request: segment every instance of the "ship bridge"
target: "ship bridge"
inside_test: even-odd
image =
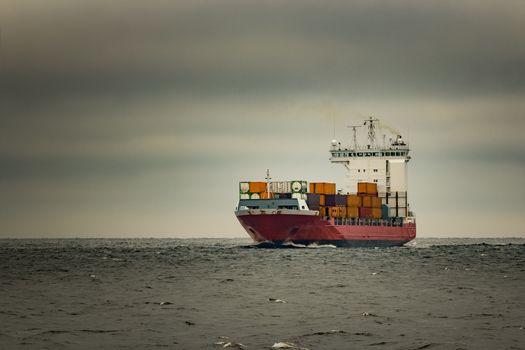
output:
[[[382,197],[403,197],[406,202],[408,188],[407,169],[407,164],[411,158],[409,155],[410,149],[399,131],[380,123],[379,119],[368,117],[363,124],[350,126],[353,131],[353,140],[346,147],[336,140],[332,140],[329,159],[331,163],[343,165],[346,173],[345,193],[356,193],[358,182],[372,182],[377,183],[378,191]],[[358,129],[366,131],[367,135],[363,138],[363,133],[359,134]],[[360,144],[359,139],[366,141]],[[408,211],[408,202],[405,205]]]

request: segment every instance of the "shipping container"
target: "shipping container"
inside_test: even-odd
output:
[[[330,215],[328,216],[335,218],[342,218],[346,217],[346,207],[340,206],[330,206],[329,209]]]
[[[320,205],[325,206],[326,204],[325,197],[327,197],[323,194],[320,194]]]
[[[307,194],[305,193],[292,193],[290,198],[297,199],[307,200]]]
[[[324,185],[324,183],[312,183],[313,186],[314,184],[314,190],[313,192],[317,194],[325,194]]]
[[[328,213],[327,207],[323,206],[320,206],[319,208],[319,212],[320,214],[318,215],[325,217],[325,216],[329,216]]]
[[[387,198],[381,198],[382,202],[382,204],[387,204],[391,207],[395,207],[397,203],[398,208],[399,207],[406,207],[407,205],[407,199],[402,197],[394,198],[396,197],[389,197],[387,203]]]
[[[265,191],[266,191],[267,185],[267,183],[265,182],[250,182],[249,185],[250,189],[249,191],[253,193],[259,193]]]
[[[371,207],[376,208],[381,208],[382,202],[381,203],[381,198],[377,197],[373,196],[375,197],[371,197]]]
[[[381,218],[385,220],[389,218],[389,207],[387,205],[383,204],[381,207]]]
[[[308,193],[310,194],[307,194],[307,202],[306,200],[308,207],[312,210],[318,210],[321,204],[320,203],[320,199],[321,195],[312,193]]]
[[[291,187],[291,182],[289,181],[275,181],[270,183],[270,190],[271,192],[280,193],[290,193],[292,192]]]
[[[248,193],[241,193],[240,195],[240,199],[250,199],[250,194]]]
[[[336,184],[334,183],[324,183],[324,194],[328,195],[331,194],[336,194]]]
[[[361,196],[362,202],[362,207],[371,208],[372,208],[372,198],[374,197],[367,195],[363,195]]]
[[[359,210],[359,217],[362,218],[372,218],[372,208],[368,207],[360,207]]]
[[[250,198],[251,199],[260,199],[260,194],[258,193],[251,193]]]
[[[351,206],[346,208],[347,213],[346,217],[349,218],[355,218],[359,217],[359,208],[357,207]]]
[[[247,194],[246,193],[250,192],[250,186],[249,182],[240,182],[239,185],[239,192]]]
[[[360,196],[356,195],[347,195],[347,206],[350,207],[360,207],[362,204],[362,199]]]
[[[367,194],[367,183],[363,182],[358,182],[357,187],[358,185],[358,194]]]
[[[367,194],[373,195],[377,195],[377,183],[366,183],[366,189]]]
[[[272,192],[269,193],[265,191],[266,192],[261,192],[260,194],[260,198],[263,199],[271,199],[275,198],[275,194]]]
[[[328,195],[325,195],[325,204],[328,206],[346,206],[347,204],[347,200],[346,195],[332,194]]]
[[[389,214],[390,217],[406,217],[407,215],[407,208],[405,207],[397,207],[397,209],[394,205],[394,207],[390,207]]]
[[[291,182],[291,192],[294,193],[307,193],[308,189],[308,185],[307,181],[301,180],[294,180],[292,181]]]
[[[334,183],[310,183],[310,191],[311,193],[322,194],[336,194],[336,184]]]
[[[382,212],[381,208],[372,208],[372,218],[377,219],[381,219],[382,213]]]

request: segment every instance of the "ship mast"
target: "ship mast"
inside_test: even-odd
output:
[[[368,138],[369,140],[368,149],[374,149],[375,147],[375,130],[376,126],[375,123],[379,122],[379,119],[370,116],[368,120],[365,120],[364,124],[362,125],[367,125],[368,123]]]
[[[349,128],[352,128],[353,132],[353,141],[354,149],[356,150],[358,149],[357,136],[357,129],[358,127],[362,127],[362,125],[350,125]]]
[[[270,198],[270,179],[271,181],[270,172],[268,168],[267,171],[266,178],[265,178],[267,183],[266,186],[266,190],[268,194],[268,198]]]

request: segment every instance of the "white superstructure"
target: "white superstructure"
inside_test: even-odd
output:
[[[407,178],[407,164],[410,159],[409,148],[398,131],[388,127],[380,125],[378,119],[371,117],[361,125],[350,126],[353,130],[353,143],[344,148],[336,139],[332,140],[330,152],[331,154],[330,161],[335,164],[342,164],[346,170],[346,181],[344,192],[355,194],[358,182],[377,182],[379,195],[383,198],[383,203],[388,205],[392,210],[394,201],[397,207],[397,216],[409,216],[407,198],[408,187]],[[366,141],[361,140],[363,145],[359,144],[357,128],[364,128],[367,133]],[[388,129],[390,135],[383,132]],[[376,136],[381,133],[380,137]]]

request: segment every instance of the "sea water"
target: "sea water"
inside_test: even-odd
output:
[[[220,349],[224,348],[263,349],[282,348],[301,349],[525,349],[525,239],[429,239],[419,238],[403,247],[354,249],[317,246],[293,249],[258,249],[247,239],[136,239],[0,240],[0,349]]]

